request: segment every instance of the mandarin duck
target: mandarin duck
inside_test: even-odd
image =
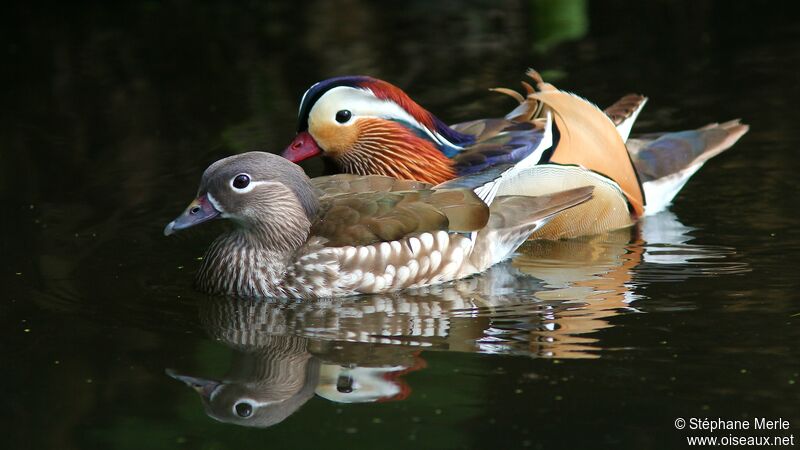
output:
[[[582,98],[558,89],[531,70],[527,73],[535,82],[535,87],[523,82],[527,96],[508,89],[494,89],[516,98],[521,104],[503,118],[482,119],[449,126],[415,102],[399,88],[385,81],[364,76],[338,77],[319,82],[306,91],[300,102],[298,134],[282,155],[295,162],[320,154],[334,161],[343,172],[364,175],[375,174],[451,187],[475,183],[475,179],[483,179],[483,184],[477,184],[476,193],[489,204],[495,195],[540,195],[586,185],[595,187],[592,200],[565,212],[532,234],[532,238],[560,239],[588,235],[629,226],[642,216],[664,210],[687,181],[707,160],[732,146],[749,128],[736,120],[684,132],[654,134],[628,140],[630,129],[648,98],[629,94],[604,111]]]
[[[411,393],[411,388],[402,376],[415,368],[400,366],[361,367],[351,363],[345,365],[324,362],[304,349],[299,349],[294,353],[289,353],[284,349],[271,347],[245,353],[236,353],[230,372],[222,379],[204,378],[182,374],[170,369],[165,370],[167,375],[183,383],[199,394],[207,415],[217,421],[244,426],[263,428],[276,425],[296,412],[315,395],[337,403],[359,403],[382,402],[405,400]],[[273,340],[302,341],[306,339],[288,336],[273,336]]]
[[[541,196],[500,196],[489,207],[469,188],[433,189],[427,184],[377,176],[341,175],[309,179],[299,166],[279,156],[261,152],[249,152],[222,159],[208,167],[202,177],[197,197],[180,216],[165,227],[165,235],[217,218],[230,218],[234,229],[219,236],[207,251],[196,277],[197,287],[208,293],[255,297],[317,298],[381,292],[445,282],[478,273],[511,256],[530,234],[564,210],[586,201],[592,196],[592,187],[583,187]]]
[[[265,336],[258,348],[245,347],[247,351],[235,352],[229,373],[221,379],[203,378],[182,374],[170,369],[166,370],[167,375],[182,382],[199,394],[207,415],[218,421],[253,427],[268,427],[283,421],[313,397],[320,378],[320,361],[308,352],[308,339],[292,336]]]
[[[306,337],[296,324],[314,320],[324,320],[319,311],[295,314],[295,308],[302,310],[311,309],[315,302],[251,301],[212,297],[199,302],[200,321],[209,338],[233,349],[230,366],[224,376],[216,378],[192,375],[166,368],[166,374],[193,389],[199,395],[207,416],[218,421],[251,427],[268,427],[278,424],[297,411],[315,395],[337,403],[356,403],[398,401],[408,397],[413,391],[403,377],[409,373],[427,367],[416,345],[372,345],[329,336],[323,339]],[[373,334],[387,331],[381,329],[363,332]],[[341,313],[352,310],[350,306],[343,306]],[[332,306],[342,302],[320,302]]]

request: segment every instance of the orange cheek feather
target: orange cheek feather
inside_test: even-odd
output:
[[[326,124],[318,125],[311,123],[309,125],[309,132],[314,138],[320,147],[327,156],[335,158],[341,154],[351,149],[358,137],[359,131],[355,125],[342,126],[331,124]]]

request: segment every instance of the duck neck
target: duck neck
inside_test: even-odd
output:
[[[198,288],[208,293],[244,296],[249,297],[275,297],[284,295],[284,280],[298,249],[305,243],[310,231],[311,223],[304,213],[283,218],[280,223],[262,223],[255,226],[239,225],[232,230],[218,237],[207,251],[197,276],[196,281]]]

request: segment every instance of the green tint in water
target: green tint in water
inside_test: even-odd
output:
[[[690,432],[674,430],[675,418],[785,418],[797,439],[800,378],[798,279],[793,262],[800,257],[796,179],[800,164],[796,118],[800,31],[790,13],[749,3],[641,4],[637,2],[478,2],[459,4],[416,2],[393,5],[317,2],[312,4],[186,5],[180,2],[11,8],[3,49],[9,62],[0,79],[4,86],[0,191],[3,205],[0,322],[3,326],[3,432],[9,448],[402,448],[683,448]],[[631,90],[646,93],[651,99],[633,132],[685,129],[741,116],[752,128],[740,143],[705,166],[686,187],[669,212],[650,217],[634,229],[566,242],[526,244],[519,256],[481,275],[451,284],[394,294],[312,302],[209,299],[191,290],[198,259],[223,224],[212,224],[167,240],[160,231],[193,193],[203,169],[213,160],[243,149],[281,150],[294,136],[297,101],[307,86],[328,76],[362,73],[389,79],[448,122],[503,114],[513,105],[485,88],[515,84],[528,66],[559,75],[558,85],[605,105]],[[327,169],[316,160],[306,166],[314,174]]]

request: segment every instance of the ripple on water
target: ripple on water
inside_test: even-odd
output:
[[[521,355],[538,358],[600,358],[605,348],[600,331],[615,326],[615,317],[648,308],[643,284],[676,280],[680,276],[714,276],[741,271],[734,248],[692,245],[691,229],[680,224],[670,213],[649,218],[639,227],[603,235],[565,241],[533,241],[525,244],[514,259],[498,265],[480,275],[450,283],[389,294],[309,301],[283,300],[255,300],[209,297],[199,302],[200,322],[210,336],[235,350],[230,371],[220,383],[170,371],[169,375],[192,386],[221,384],[228,394],[208,398],[206,412],[218,420],[241,424],[242,420],[231,415],[232,405],[244,399],[261,399],[269,410],[246,425],[269,426],[286,418],[314,393],[333,402],[350,403],[406,399],[412,389],[402,376],[426,368],[425,350]]]
[[[483,274],[446,284],[388,294],[313,301],[266,300],[252,301],[199,301],[202,320],[209,333],[232,345],[253,345],[270,336],[289,335],[325,341],[401,345],[484,353],[515,353],[552,357],[595,357],[602,346],[594,335],[600,330],[611,327],[614,316],[637,312],[637,301],[647,298],[640,286],[650,283],[671,282],[692,277],[714,277],[749,271],[734,248],[691,244],[695,230],[680,223],[672,213],[667,212],[644,219],[639,227],[601,235],[562,241],[533,241],[525,244],[514,259],[494,267]],[[166,325],[184,320],[197,295],[176,286],[175,277],[183,277],[185,287],[192,280],[191,268],[185,270],[176,262],[172,268],[152,267],[146,258],[123,262],[117,254],[121,242],[96,225],[91,241],[61,247],[77,249],[78,258],[54,254],[40,261],[42,295],[36,296],[44,307],[63,310],[78,308],[93,315],[99,311],[147,323],[155,310]],[[156,252],[150,230],[135,224],[139,245],[134,254]],[[194,262],[192,255],[170,256],[166,247],[159,259]],[[97,273],[111,283],[98,283]]]
[[[725,276],[747,273],[751,271],[749,264],[740,260],[740,254],[735,248],[721,245],[700,245],[690,243],[696,229],[681,224],[672,212],[667,211],[646,218],[641,223],[643,255],[643,260],[636,270],[636,280],[640,283],[676,282],[691,278]]]
[[[271,301],[213,300],[201,304],[202,322],[211,335],[232,345],[258,345],[259,341],[277,335],[292,335],[317,340],[356,343],[400,345],[483,353],[509,353],[548,357],[597,357],[602,347],[595,332],[614,326],[612,320],[617,315],[638,312],[636,301],[647,298],[638,287],[645,283],[668,282],[691,276],[714,276],[746,271],[747,265],[733,260],[738,255],[733,248],[692,245],[692,229],[683,225],[669,212],[646,218],[640,227],[601,235],[562,241],[534,241],[526,243],[513,260],[494,267],[484,274],[442,285],[409,290],[391,294],[311,301]]]

